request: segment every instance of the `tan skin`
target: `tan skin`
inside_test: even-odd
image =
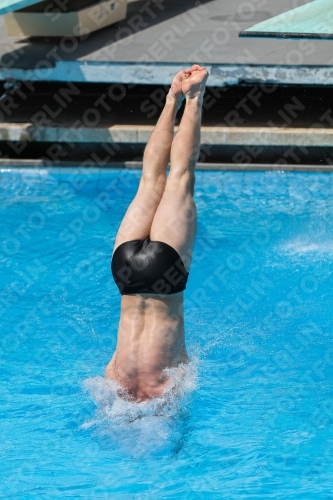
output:
[[[142,174],[137,194],[128,209],[117,234],[114,250],[122,243],[132,240],[142,240],[150,236],[151,240],[164,242],[172,246],[182,258],[186,268],[189,272],[196,233],[196,209],[193,197],[195,177],[194,172],[200,149],[200,132],[202,101],[208,74],[207,69],[194,64],[190,69],[179,72],[174,78],[161,115],[145,149]],[[105,376],[118,382],[132,399],[138,402],[161,396],[169,382],[165,369],[177,367],[188,362],[185,342],[183,301],[185,293],[181,292],[176,294],[166,295],[140,294],[122,296],[120,318],[116,350],[105,371]],[[174,138],[174,128],[176,113],[185,97],[186,103],[184,113],[177,133]],[[166,169],[170,157],[170,173],[166,180]]]

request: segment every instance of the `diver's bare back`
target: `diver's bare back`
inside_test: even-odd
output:
[[[202,102],[208,73],[206,69],[194,64],[191,69],[179,72],[174,78],[163,110],[145,149],[142,175],[137,193],[126,213],[117,234],[111,266],[113,276],[122,296],[121,312],[116,350],[106,369],[106,377],[117,381],[130,397],[138,402],[162,395],[169,379],[165,369],[177,367],[188,360],[185,346],[183,292],[186,287],[196,233],[196,207],[193,199],[194,185],[194,172],[200,149],[200,130]],[[174,138],[174,126],[176,114],[184,97],[187,103],[177,133]],[[166,179],[166,169],[170,157],[170,173]]]
[[[128,394],[133,396],[137,400],[144,400],[161,395],[168,383],[168,378],[165,372],[165,368],[176,367],[188,361],[185,344],[184,331],[183,298],[183,292],[167,296],[160,296],[145,294],[130,296],[123,295],[121,305],[121,314],[118,332],[117,347],[112,359],[106,369],[106,377],[115,380],[126,389]]]

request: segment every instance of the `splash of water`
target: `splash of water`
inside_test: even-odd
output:
[[[333,255],[333,245],[331,240],[322,241],[318,242],[308,241],[303,238],[296,238],[288,242],[281,246],[281,250],[286,253],[303,255],[304,254],[310,254],[314,253],[317,255],[324,255],[328,254]]]
[[[162,395],[147,401],[134,402],[128,398],[117,382],[98,376],[86,379],[83,384],[97,408],[93,419],[83,424],[80,429],[93,431],[94,437],[98,439],[100,445],[120,449],[137,457],[170,451],[176,451],[182,444],[186,430],[185,417],[192,394],[197,385],[197,363],[196,359],[185,365],[165,370],[170,382]]]

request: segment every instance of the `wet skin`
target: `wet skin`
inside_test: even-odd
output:
[[[201,110],[208,73],[206,69],[197,65],[192,65],[191,69],[180,71],[174,78],[164,107],[146,147],[143,160],[143,170],[138,191],[126,213],[117,234],[115,245],[115,249],[124,242],[137,239],[142,240],[149,236],[153,240],[163,242],[173,247],[182,259],[189,273],[196,232],[196,210],[193,197],[195,178],[195,168],[200,150],[200,136]],[[152,295],[146,294],[126,295],[122,297],[121,313],[116,351],[106,369],[105,376],[118,382],[120,394],[123,387],[134,401],[142,401],[161,396],[169,382],[168,374],[164,370],[168,368],[175,368],[188,362],[184,336],[184,317],[183,292],[170,295]],[[177,135],[173,136],[176,113],[183,98],[187,100]],[[166,169],[170,157],[170,173],[166,179]]]
[[[126,295],[122,297],[120,318],[116,351],[106,369],[105,376],[116,381],[127,390],[130,397],[137,401],[141,401],[160,396],[168,384],[168,376],[162,371],[166,368],[172,368],[188,362],[185,344],[184,325],[183,291],[177,294],[160,296],[151,294]]]

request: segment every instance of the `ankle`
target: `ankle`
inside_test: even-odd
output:
[[[199,107],[201,108],[203,104],[203,95],[201,94],[200,94],[192,96],[188,95],[184,96],[186,97],[186,105],[194,106]]]
[[[175,105],[177,109],[178,110],[181,106],[185,96],[183,94],[179,95],[177,95],[170,89],[166,97],[166,103],[169,104]]]

